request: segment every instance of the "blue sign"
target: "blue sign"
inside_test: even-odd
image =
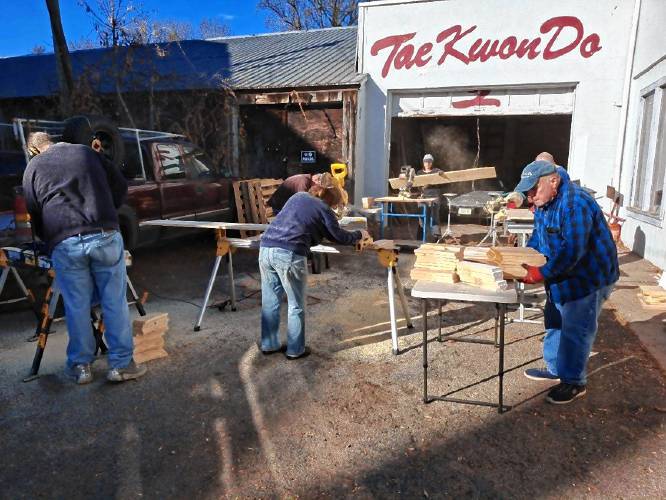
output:
[[[301,151],[301,163],[316,163],[316,151]]]

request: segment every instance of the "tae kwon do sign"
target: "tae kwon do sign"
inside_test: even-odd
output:
[[[520,38],[511,34],[500,40],[473,36],[478,25],[464,26],[459,24],[453,25],[441,31],[432,42],[426,42],[418,46],[409,42],[417,36],[416,32],[388,36],[376,41],[369,50],[372,57],[385,57],[381,74],[385,79],[392,70],[408,70],[415,66],[420,67],[435,64],[441,66],[450,61],[458,61],[466,65],[477,62],[483,63],[492,58],[504,60],[513,58],[533,60],[540,57],[546,60],[553,60],[575,51],[585,58],[589,58],[602,49],[600,36],[596,33],[587,33],[580,19],[573,16],[551,17],[540,25],[539,32],[544,37]]]

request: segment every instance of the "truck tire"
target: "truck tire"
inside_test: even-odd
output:
[[[65,127],[63,131],[62,140],[73,144],[81,144],[89,146],[101,153],[115,166],[120,168],[124,160],[124,142],[117,127],[108,119],[100,116],[90,115],[83,115],[79,116],[75,116],[65,120]]]

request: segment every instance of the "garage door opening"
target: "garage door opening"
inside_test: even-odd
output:
[[[522,168],[534,159],[539,152],[547,151],[553,154],[557,163],[565,167],[568,163],[571,122],[571,115],[513,115],[509,116],[481,116],[395,117],[391,120],[390,177],[399,175],[401,167],[407,165],[420,169],[423,155],[430,152],[435,158],[434,165],[443,170],[459,170],[473,168],[478,151],[478,166],[495,166],[498,179],[451,184],[446,190],[460,194],[476,190],[512,190],[519,180]]]

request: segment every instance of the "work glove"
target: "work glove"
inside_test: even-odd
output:
[[[544,278],[541,272],[539,267],[533,266],[526,264],[522,264],[522,266],[527,272],[526,276],[521,280],[527,284],[535,284],[544,281]]]
[[[507,208],[520,208],[524,202],[525,198],[523,194],[518,192],[511,192],[503,198],[507,203]]]

